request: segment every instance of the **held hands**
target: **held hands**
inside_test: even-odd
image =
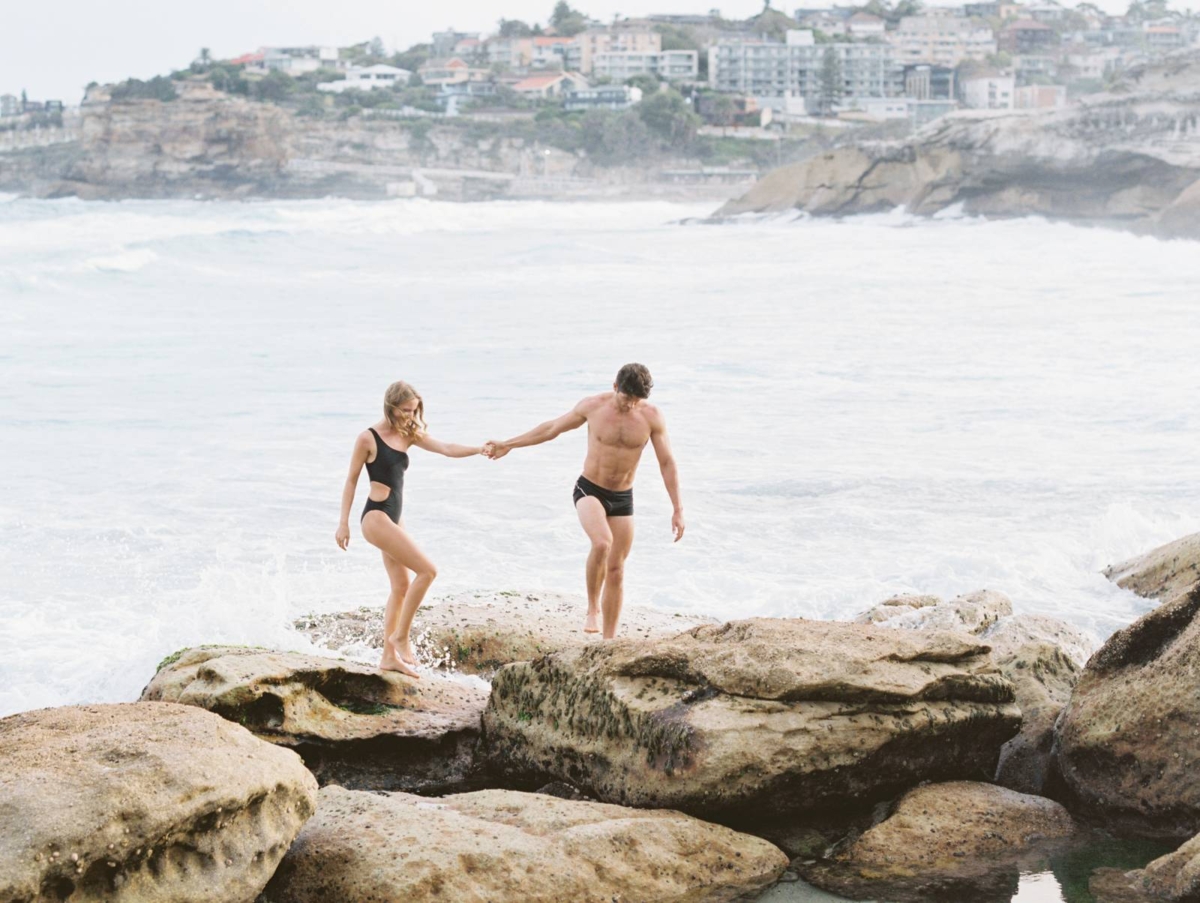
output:
[[[674,538],[673,542],[677,542],[684,536],[685,526],[682,511],[677,509],[673,515],[671,525]]]
[[[347,550],[350,537],[350,532],[347,524],[344,523],[339,525],[335,534],[335,539],[338,546],[343,550]]]
[[[504,444],[490,439],[483,447],[483,454],[492,460],[497,460],[505,456],[512,448]]]

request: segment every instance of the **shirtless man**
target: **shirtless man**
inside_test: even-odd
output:
[[[508,441],[487,443],[484,453],[496,461],[514,448],[544,443],[588,423],[588,448],[582,475],[576,482],[573,495],[578,518],[591,543],[586,569],[588,608],[584,630],[593,634],[602,630],[604,639],[614,639],[623,601],[624,564],[634,537],[632,485],[642,452],[648,442],[653,443],[666,489],[673,505],[672,528],[675,542],[682,538],[685,529],[678,484],[678,476],[662,413],[647,401],[653,382],[646,367],[635,363],[622,366],[611,391],[583,399],[569,412]]]

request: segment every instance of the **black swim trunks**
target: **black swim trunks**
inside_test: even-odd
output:
[[[604,507],[608,517],[632,516],[634,512],[632,489],[621,491],[611,490],[600,486],[580,476],[575,485],[573,495],[573,500],[576,505],[582,497],[592,497],[598,499]]]

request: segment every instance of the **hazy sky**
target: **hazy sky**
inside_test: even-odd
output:
[[[350,44],[379,35],[390,49],[429,40],[430,32],[452,26],[460,30],[489,31],[500,17],[546,22],[555,0],[443,0],[437,3],[400,0],[213,0],[190,4],[166,3],[160,0],[61,0],[45,4],[0,0],[0,94],[27,91],[31,99],[57,99],[76,104],[89,81],[110,82],[132,76],[145,78],[187,65],[202,47],[208,47],[216,58],[232,57],[263,45]],[[658,12],[704,12],[714,4],[728,18],[743,18],[761,11],[763,0],[597,0],[582,0],[572,5],[604,21],[616,14],[632,16]],[[774,7],[790,13],[797,6],[830,6],[834,0],[775,0]],[[1104,9],[1124,10],[1126,0],[1099,0]]]

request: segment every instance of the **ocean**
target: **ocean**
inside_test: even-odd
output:
[[[650,367],[680,468],[688,534],[672,545],[669,503],[650,451],[636,484],[638,534],[627,572],[627,604],[737,616],[849,617],[896,592],[953,595],[985,587],[1007,593],[1017,611],[1057,615],[1103,638],[1151,606],[1103,579],[1102,567],[1200,528],[1200,436],[1194,395],[1200,377],[1197,245],[1032,220],[915,219],[899,213],[828,222],[787,216],[703,225],[713,205],[302,201],[227,203],[3,200],[0,212],[0,716],[47,705],[134,700],[164,654],[193,643],[237,643],[311,649],[290,624],[297,615],[383,604],[387,585],[378,554],[357,532],[366,474],[355,502],[349,552],[334,545],[341,488],[355,435],[378,418],[385,385],[404,378],[423,392],[432,436],[466,444],[515,435],[609,387],[620,364],[639,360]],[[582,590],[585,543],[569,499],[585,450],[582,430],[498,460],[447,460],[416,450],[406,479],[405,524],[441,570],[431,595],[472,590]]]

